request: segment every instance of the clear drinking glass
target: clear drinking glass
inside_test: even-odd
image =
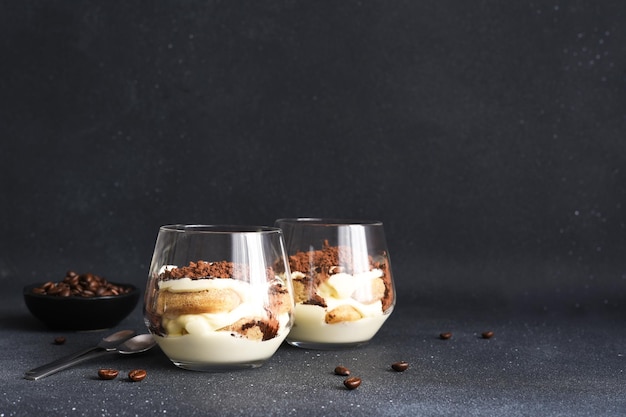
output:
[[[375,335],[392,312],[395,305],[395,291],[383,225],[380,221],[312,218],[277,219],[274,225],[284,230],[295,300],[295,321],[286,342],[296,346],[312,349],[335,349],[353,347],[366,343]]]
[[[166,225],[159,229],[149,273],[144,302],[144,316],[146,325],[163,351],[175,365],[187,369],[205,371],[217,371],[258,367],[273,355],[287,335],[292,325],[293,303],[292,288],[282,232],[279,228],[254,226],[184,225]]]

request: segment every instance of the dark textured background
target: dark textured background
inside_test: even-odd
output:
[[[593,291],[615,295],[626,287],[622,255],[625,250],[626,128],[626,7],[616,0],[590,6],[586,1],[500,4],[496,2],[315,2],[281,1],[74,2],[29,0],[0,3],[0,237],[0,281],[16,288],[30,281],[61,278],[67,269],[96,272],[113,280],[144,283],[158,226],[169,223],[272,224],[275,218],[290,216],[324,216],[380,219],[385,223],[398,285],[426,290],[483,289],[497,293],[512,290],[581,294]],[[422,274],[406,276],[417,263]]]
[[[622,1],[338,1],[112,1],[0,0],[0,352],[0,416],[58,415],[305,416],[626,416],[625,374],[626,253],[626,4]],[[272,224],[276,218],[291,216],[374,218],[384,221],[399,298],[394,313],[367,347],[339,352],[308,351],[283,345],[266,365],[251,372],[211,374],[178,371],[157,349],[145,356],[92,361],[37,382],[24,380],[23,371],[94,343],[106,333],[68,333],[65,346],[50,344],[57,334],[30,316],[20,296],[24,283],[62,278],[68,268],[144,285],[159,225],[170,223]],[[145,366],[150,376],[140,384],[95,380],[95,370],[106,365],[126,371]],[[342,363],[364,379],[358,390],[346,392],[331,370]],[[118,327],[145,332],[140,304]],[[412,366],[403,374],[389,371],[390,362],[406,359]],[[492,340],[479,337],[485,329],[496,332]],[[437,338],[443,330],[455,334],[449,341]]]

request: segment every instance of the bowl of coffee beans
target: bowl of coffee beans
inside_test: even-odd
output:
[[[93,273],[84,273],[80,274],[69,270],[61,281],[50,281],[28,285],[24,287],[23,294],[26,305],[30,312],[49,327],[56,329],[73,330],[95,330],[113,327],[132,312],[138,302],[140,295],[139,289],[130,284],[122,284],[110,282],[106,279]]]

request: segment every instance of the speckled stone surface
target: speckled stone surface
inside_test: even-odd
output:
[[[307,415],[314,416],[337,415],[434,416],[623,415],[626,411],[625,386],[626,334],[623,330],[624,308],[623,295],[590,292],[583,297],[512,293],[498,295],[491,289],[429,290],[403,286],[395,313],[367,346],[343,351],[313,351],[283,345],[265,365],[258,369],[220,373],[203,373],[177,369],[159,349],[133,357],[107,357],[96,359],[38,381],[23,380],[24,370],[88,346],[110,331],[73,333],[48,330],[30,316],[18,296],[4,297],[1,307],[0,357],[0,378],[4,381],[0,394],[0,416],[50,415],[89,416],[197,415],[258,416]],[[363,380],[361,386],[351,392],[343,386],[343,378],[332,373],[337,365],[345,366]],[[144,333],[140,307],[115,329],[130,328]],[[111,381],[98,380],[97,371],[101,366],[120,369],[120,377]],[[124,375],[133,368],[145,368],[149,375],[142,382],[130,383]],[[403,372],[392,371],[391,364],[400,360],[409,362],[410,368]],[[65,345],[53,345],[53,338],[61,334],[67,338]],[[494,337],[485,340],[481,335],[485,331],[494,331]],[[452,332],[452,338],[443,341],[439,336],[443,332]]]

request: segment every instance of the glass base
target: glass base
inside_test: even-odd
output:
[[[225,372],[257,368],[262,366],[265,362],[265,360],[242,363],[227,363],[223,364],[211,363],[203,363],[180,361],[172,360],[173,364],[180,368],[188,370],[204,372]]]
[[[286,339],[287,343],[291,345],[299,348],[315,350],[343,350],[350,349],[365,345],[370,342],[369,340],[365,341],[346,343],[331,343],[319,342],[303,341]]]

